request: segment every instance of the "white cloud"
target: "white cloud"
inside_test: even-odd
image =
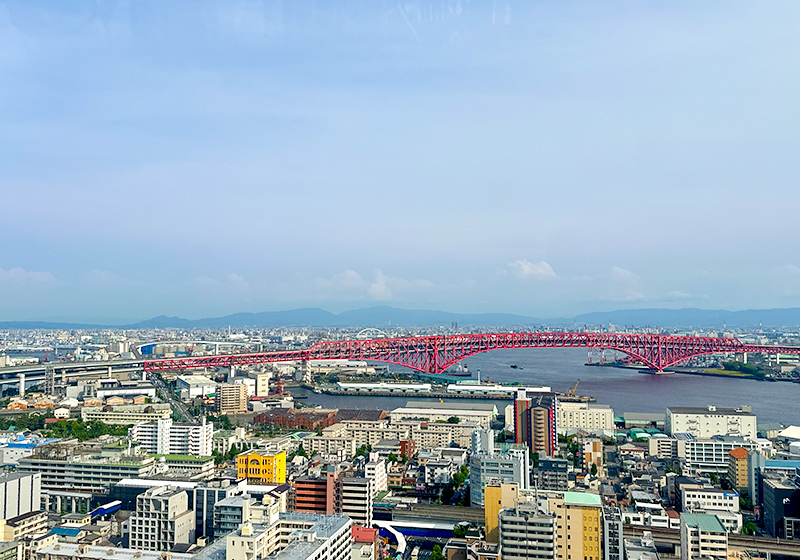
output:
[[[690,294],[677,290],[673,290],[665,295],[663,299],[666,301],[683,301],[688,300],[693,298]]]
[[[379,301],[386,301],[410,295],[416,295],[434,289],[434,284],[428,280],[420,279],[408,279],[386,275],[381,269],[374,269],[372,279],[367,279],[354,270],[348,269],[329,277],[318,277],[313,282],[317,297],[333,297],[368,298]]]
[[[508,264],[508,267],[514,275],[520,278],[553,278],[557,276],[554,270],[547,262],[543,261],[532,263],[526,259],[522,259]]]
[[[374,280],[370,284],[368,290],[369,296],[376,300],[381,301],[391,300],[393,298],[393,294],[389,284],[389,280],[380,270],[376,270]]]
[[[55,278],[51,273],[47,272],[29,271],[18,267],[6,269],[0,268],[0,283],[9,284],[51,284],[56,282]]]

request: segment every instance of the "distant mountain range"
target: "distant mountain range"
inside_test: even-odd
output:
[[[248,327],[272,328],[283,327],[329,327],[448,326],[455,322],[462,326],[530,327],[538,325],[571,327],[575,325],[604,325],[631,326],[720,328],[726,327],[800,327],[800,308],[792,308],[734,311],[693,309],[638,309],[588,313],[571,318],[558,318],[544,319],[521,315],[500,313],[468,314],[451,313],[432,310],[404,310],[383,305],[335,314],[318,308],[306,308],[282,311],[249,313],[238,313],[221,317],[195,319],[161,316],[129,325],[108,325],[23,321],[0,322],[0,329],[71,329],[106,328],[133,329],[164,328],[201,328]]]

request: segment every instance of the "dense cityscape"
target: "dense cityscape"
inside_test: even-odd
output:
[[[417,0],[365,2],[357,0],[0,0],[0,560],[800,560],[800,259],[797,252],[800,167],[800,3],[703,1]]]
[[[491,382],[497,371],[470,371],[465,360],[436,375],[377,360],[337,359],[300,361],[277,358],[328,341],[383,343],[395,340],[477,335],[501,330],[451,326],[419,328],[134,330],[21,330],[0,332],[0,377],[3,381],[0,448],[4,469],[4,554],[36,560],[115,556],[187,559],[422,558],[641,560],[676,557],[690,559],[800,554],[800,459],[800,427],[763,421],[744,395],[741,402],[686,406],[679,401],[663,410],[617,410],[580,391],[580,379],[564,392],[545,386]],[[631,369],[641,376],[723,376],[743,385],[769,381],[798,382],[799,355],[729,353],[703,354],[658,373],[621,353],[590,347],[583,367],[603,371]],[[729,340],[786,348],[798,342],[792,330],[676,331],[657,334],[626,327],[627,334]],[[580,332],[623,332],[612,325]],[[524,367],[513,362],[507,366],[522,379]],[[402,404],[382,409],[387,397]],[[316,403],[323,396],[336,406]],[[212,365],[225,358],[231,366]]]

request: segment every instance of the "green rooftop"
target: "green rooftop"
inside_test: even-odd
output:
[[[213,460],[213,456],[196,456],[192,455],[172,454],[152,454],[153,457],[157,458],[164,457],[168,461],[176,461],[199,462],[206,462],[210,460]]]
[[[681,518],[686,524],[688,526],[695,527],[702,531],[720,533],[727,533],[726,529],[715,515],[705,514],[696,514],[682,513]]]
[[[570,505],[582,505],[600,507],[602,504],[601,499],[599,495],[585,492],[579,492],[567,491],[563,492],[565,504]]]

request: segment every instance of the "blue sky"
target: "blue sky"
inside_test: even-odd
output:
[[[244,1],[140,2],[108,1],[34,2],[0,0],[0,216],[0,320],[43,319],[125,322],[162,314],[195,317],[316,305],[334,311],[375,304],[469,312],[502,311],[548,317],[627,307],[738,308],[800,306],[800,258],[796,249],[800,131],[800,5],[790,2],[315,2]]]

